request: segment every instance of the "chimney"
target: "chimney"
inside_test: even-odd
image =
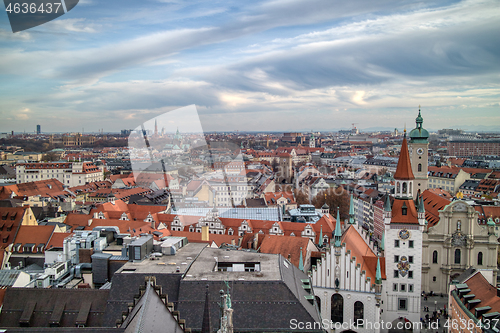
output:
[[[209,226],[207,225],[203,226],[202,227],[201,233],[202,235],[201,240],[204,241],[209,241]]]
[[[75,244],[76,246],[76,264],[79,264],[79,254],[80,244],[80,240],[76,240]]]

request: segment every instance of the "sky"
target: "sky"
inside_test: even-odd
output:
[[[159,0],[80,0],[79,4],[68,13],[48,23],[13,34],[5,11],[0,14],[0,132],[20,131],[33,132],[39,123],[43,132],[103,131],[112,132],[135,128],[156,117],[164,117],[170,110],[195,105],[204,131],[331,131],[350,128],[373,129],[413,128],[420,104],[425,128],[433,130],[444,128],[460,128],[466,130],[500,130],[500,8],[498,0],[472,1],[311,0],[235,1]]]

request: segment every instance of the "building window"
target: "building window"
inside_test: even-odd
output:
[[[412,279],[413,277],[413,271],[408,271],[408,278]]]
[[[339,294],[333,294],[331,300],[331,321],[334,323],[342,323],[344,322],[343,317],[343,297]]]
[[[354,321],[356,324],[358,320],[363,320],[364,318],[364,306],[362,302],[358,301],[357,300],[354,304]]]
[[[401,292],[405,292],[406,290],[406,285],[405,284],[401,284],[400,286],[400,290]]]
[[[436,276],[433,276],[433,282],[436,282],[437,280]]]
[[[396,255],[394,257],[394,263],[398,263],[399,261],[399,257],[400,256]]]
[[[432,263],[435,264],[439,263],[438,262],[438,253],[435,249],[435,251],[433,251]]]
[[[399,240],[394,240],[394,247],[399,248],[400,244],[399,246]]]
[[[415,241],[411,240],[409,242],[409,248],[414,248],[414,242]]]
[[[398,285],[399,284],[395,283],[393,285],[393,291],[398,291]]]
[[[398,310],[407,310],[407,300],[402,298],[398,300]]]
[[[394,278],[398,278],[399,276],[399,271],[398,270],[394,270]]]
[[[477,265],[483,265],[483,253],[481,252],[478,253],[477,261]]]
[[[413,256],[409,256],[408,259],[408,261],[411,265],[413,262]]]
[[[455,252],[454,259],[454,263],[456,264],[460,264],[461,262],[461,253],[460,249],[456,249]]]
[[[422,165],[420,162],[418,165],[418,172],[421,172],[422,170]]]
[[[409,284],[408,287],[408,292],[413,292],[414,288],[413,290],[413,284]]]

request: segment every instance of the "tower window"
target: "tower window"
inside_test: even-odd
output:
[[[433,251],[433,256],[432,260],[433,264],[437,264],[438,262],[438,253],[437,251]]]
[[[477,261],[477,265],[483,265],[483,253],[481,252],[478,253]]]
[[[403,203],[402,210],[402,215],[407,215],[407,208],[406,203]]]
[[[394,246],[397,248],[399,248],[400,244],[399,245],[399,240],[395,240],[394,242]]]
[[[409,242],[409,248],[414,248],[414,242],[415,241],[411,240]]]
[[[399,276],[399,271],[398,270],[394,270],[394,278],[398,278]]]
[[[460,264],[461,262],[461,253],[460,249],[456,249],[455,252],[454,259],[454,263],[456,264]]]
[[[399,257],[400,256],[396,255],[394,257],[394,263],[398,263],[399,261]]]

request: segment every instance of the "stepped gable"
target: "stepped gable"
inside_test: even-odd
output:
[[[361,236],[352,224],[346,231],[342,237],[341,242],[346,244],[345,245],[347,251],[348,249],[351,253],[351,258],[356,258],[356,263],[360,265],[361,270],[366,270],[366,277],[371,277],[371,284],[375,283],[377,262],[377,256]],[[382,275],[382,279],[386,279],[385,264],[385,258],[380,256],[381,271]]]

